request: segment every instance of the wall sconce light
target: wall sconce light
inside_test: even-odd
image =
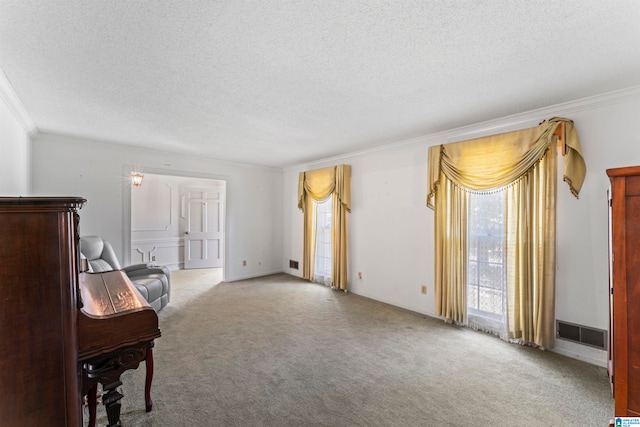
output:
[[[134,187],[138,187],[142,185],[142,183],[144,175],[138,172],[133,172],[135,173],[131,173],[131,182]]]

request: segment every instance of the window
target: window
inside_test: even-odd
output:
[[[316,211],[316,240],[315,251],[314,274],[314,282],[320,283],[329,286],[331,285],[332,259],[332,240],[331,236],[332,232],[332,213],[333,197],[329,196],[328,198],[320,202],[314,203]]]
[[[469,210],[467,242],[467,307],[469,324],[475,328],[497,333],[504,330],[505,320],[506,289],[505,270],[505,226],[504,222],[505,204],[505,191],[499,191],[492,193],[471,194]]]

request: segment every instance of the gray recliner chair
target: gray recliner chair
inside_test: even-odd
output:
[[[90,272],[102,272],[116,270],[120,270],[124,271],[131,281],[150,305],[158,312],[169,303],[170,297],[170,272],[168,268],[164,266],[159,266],[152,263],[144,264],[135,264],[121,268],[114,251],[110,243],[97,236],[82,236],[80,239],[80,252],[87,259]]]

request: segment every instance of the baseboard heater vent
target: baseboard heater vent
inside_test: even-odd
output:
[[[558,320],[556,322],[556,337],[559,338],[568,340],[605,350],[607,349],[607,332],[608,331],[562,321]]]
[[[297,261],[290,260],[290,264],[289,265],[291,269],[299,269],[299,262]]]

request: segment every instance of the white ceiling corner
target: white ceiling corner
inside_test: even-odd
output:
[[[37,127],[22,103],[15,93],[11,84],[0,67],[0,100],[4,101],[10,111],[14,116],[20,125],[28,135],[32,136],[37,133]]]

